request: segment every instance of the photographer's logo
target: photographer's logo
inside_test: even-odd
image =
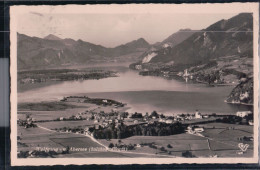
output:
[[[242,151],[244,152],[248,149],[249,145],[247,144],[239,143],[238,146],[241,150]]]

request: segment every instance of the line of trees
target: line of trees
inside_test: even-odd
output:
[[[184,133],[185,129],[185,127],[179,122],[174,123],[172,124],[168,124],[161,122],[155,122],[154,124],[142,125],[126,126],[122,124],[116,127],[115,125],[111,125],[107,128],[101,129],[97,129],[93,130],[93,136],[98,139],[119,139],[126,138],[132,136],[165,136],[177,134]]]

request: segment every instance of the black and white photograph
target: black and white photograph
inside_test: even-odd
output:
[[[256,163],[258,159],[258,59],[257,49],[258,43],[259,16],[257,3],[230,3],[228,4],[140,4],[104,5],[14,6],[10,8],[11,58],[11,161],[12,165],[100,164],[195,163]]]

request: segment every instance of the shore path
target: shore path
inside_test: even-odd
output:
[[[177,156],[165,155],[156,154],[148,153],[135,152],[125,151],[121,151],[111,150],[106,146],[93,137],[87,134],[86,135],[82,134],[71,133],[73,134],[87,137],[89,138],[94,142],[106,148],[107,152],[125,153],[133,154],[142,155],[152,156],[165,157],[177,158]],[[45,127],[41,126],[37,124],[37,128],[38,127],[47,131],[49,131],[55,133],[69,133],[67,132],[58,132],[54,130],[49,129]]]

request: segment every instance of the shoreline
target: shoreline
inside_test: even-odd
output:
[[[79,103],[76,101],[51,101],[47,102],[35,102],[37,103],[30,102],[26,102],[20,103],[18,104],[23,105],[23,108],[18,108],[18,114],[42,112],[54,112],[70,110],[79,109],[84,109],[84,108],[89,110],[102,111],[109,113],[113,109],[119,112],[124,112],[133,113],[137,112],[138,113],[142,113],[144,116],[147,111],[147,113],[151,113],[152,111],[148,109],[148,110],[144,111],[144,109],[140,110],[136,110],[135,107],[130,104],[126,103],[125,103],[123,107],[115,107],[116,104],[108,105],[107,106],[103,105],[98,105],[94,103],[85,102],[81,102]],[[179,112],[175,111],[164,111],[156,110],[157,112],[166,116],[175,116],[183,113],[186,114],[191,114],[196,111],[180,111]],[[203,111],[201,108],[199,109],[202,115],[209,115],[215,113],[220,116],[230,115],[234,115],[236,113],[226,112],[225,112]],[[54,110],[50,110],[47,108],[53,105],[55,105],[58,104],[56,109],[52,108]],[[108,98],[96,98],[92,97],[90,99],[108,100],[106,99]],[[85,96],[73,96],[77,98],[83,98],[87,96]],[[62,103],[63,109],[59,109],[58,105],[61,105]],[[44,110],[42,109],[39,109],[44,107],[48,107]],[[232,104],[234,103],[231,103],[226,102],[224,103]],[[253,106],[251,105],[246,105],[249,106]],[[236,105],[240,105],[239,103]]]
[[[224,101],[225,103],[230,104],[239,105],[252,106],[253,108],[254,104],[245,103],[241,102],[233,102],[235,103],[231,102],[227,102],[225,99]]]

